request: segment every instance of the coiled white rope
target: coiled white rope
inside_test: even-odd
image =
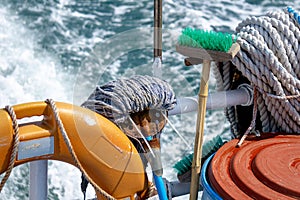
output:
[[[232,61],[233,65],[249,80],[254,87],[258,88],[259,93],[257,98],[258,110],[263,132],[278,132],[282,131],[288,133],[300,133],[300,41],[300,33],[299,24],[293,14],[291,14],[291,9],[287,8],[284,12],[270,12],[264,16],[256,17],[252,16],[241,22],[238,26],[236,30],[239,36],[237,40],[241,47],[240,51]],[[222,70],[223,88],[228,90],[228,80],[232,81],[232,76]],[[228,116],[234,124],[236,116]],[[232,107],[227,114],[229,115],[234,114]]]

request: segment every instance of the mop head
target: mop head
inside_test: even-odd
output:
[[[137,113],[149,109],[165,110],[166,111],[173,109],[176,105],[176,101],[175,94],[171,86],[167,82],[157,78],[148,76],[137,75],[130,78],[123,78],[109,82],[101,86],[97,86],[94,91],[82,105],[84,107],[92,110],[104,116],[116,124],[123,123],[129,118],[131,113]]]

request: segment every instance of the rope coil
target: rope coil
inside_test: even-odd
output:
[[[275,132],[300,133],[300,67],[300,35],[299,16],[292,8],[288,8],[284,11],[270,12],[264,16],[254,17],[256,16],[249,17],[240,23],[236,29],[239,36],[237,40],[241,47],[240,51],[230,64],[230,71],[225,71],[224,66],[229,64],[225,63],[219,67],[222,79],[222,88],[226,90],[231,89],[233,79],[232,72],[235,68],[258,90],[257,101],[258,116],[261,126],[259,131],[266,132]],[[226,109],[226,114],[231,124],[232,131],[236,137],[240,137],[242,133],[237,124],[238,118],[243,117],[236,115],[236,107],[231,107]]]

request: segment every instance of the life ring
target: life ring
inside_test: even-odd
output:
[[[144,191],[147,184],[147,179],[141,159],[138,153],[133,145],[124,133],[115,125],[110,121],[102,116],[94,112],[84,108],[70,104],[60,102],[56,102],[56,106],[65,129],[76,154],[81,164],[95,183],[109,194],[118,199],[129,197],[132,199],[136,193]],[[74,165],[75,164],[54,118],[54,114],[49,106],[46,102],[34,102],[12,106],[18,119],[36,116],[42,116],[42,119],[37,121],[30,121],[19,125],[19,129],[20,141],[14,167],[30,161],[47,159],[63,161]],[[13,130],[11,117],[5,109],[0,109],[0,174],[4,173],[8,166],[13,144]]]

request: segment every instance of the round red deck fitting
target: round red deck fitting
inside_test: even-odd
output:
[[[258,140],[258,139],[249,140],[244,142],[240,148],[236,147],[238,140],[233,140],[227,143],[218,150],[211,162],[208,171],[208,177],[212,186],[219,195],[225,199],[300,199],[300,136],[292,135],[272,135],[272,137]]]

